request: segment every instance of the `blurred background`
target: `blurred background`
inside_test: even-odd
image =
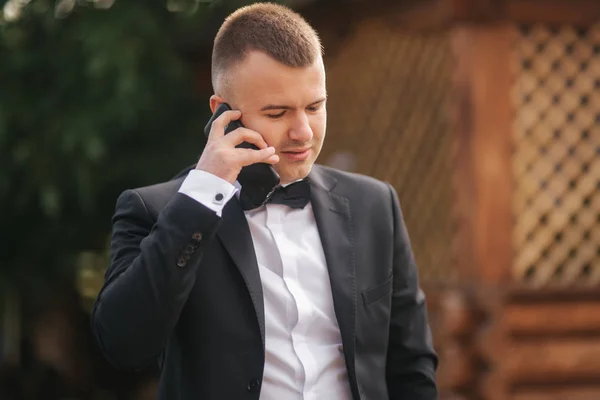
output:
[[[442,399],[451,400],[585,400],[600,399],[600,7],[598,0],[281,0],[304,15],[320,33],[325,49],[329,99],[328,135],[319,163],[391,181],[398,191],[429,304],[431,323],[440,360],[438,376]],[[166,180],[196,161],[204,145],[202,129],[209,116],[210,60],[213,37],[226,14],[252,1],[217,0],[0,0],[0,279],[0,399],[37,399],[154,400],[157,371],[117,372],[101,358],[89,328],[89,310],[102,283],[115,200],[122,190]]]

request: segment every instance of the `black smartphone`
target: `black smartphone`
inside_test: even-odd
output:
[[[280,177],[270,164],[262,163],[256,163],[242,168],[237,180],[243,188],[244,196],[252,202],[257,207],[264,205],[280,183]],[[207,138],[211,130],[214,120],[226,111],[232,110],[228,103],[222,103],[217,108],[205,127],[204,131]],[[230,121],[225,130],[225,135],[240,127],[244,127],[240,120]],[[244,142],[235,147],[254,149],[258,151],[258,147],[248,142]]]

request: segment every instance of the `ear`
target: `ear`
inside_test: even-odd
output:
[[[218,106],[226,101],[221,97],[217,95],[212,95],[209,102],[210,104],[211,112],[214,113]]]

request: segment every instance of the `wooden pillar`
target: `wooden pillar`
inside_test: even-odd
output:
[[[513,41],[516,33],[511,24],[497,23],[490,25],[460,25],[452,30],[452,44],[455,57],[454,96],[455,133],[457,145],[455,183],[457,224],[458,228],[456,249],[459,283],[456,288],[450,288],[441,298],[440,305],[442,318],[441,327],[439,381],[442,393],[451,393],[465,399],[504,400],[505,388],[489,382],[485,374],[487,358],[485,352],[491,340],[481,334],[484,319],[491,309],[481,303],[494,303],[494,299],[511,280],[512,254],[512,169],[511,162],[513,114],[510,95],[513,80],[511,66]],[[480,397],[490,387],[498,389],[492,397]]]
[[[453,33],[453,45],[456,58],[455,92],[457,151],[457,172],[456,176],[457,210],[460,229],[457,248],[461,281],[468,283],[478,283],[486,285],[497,285],[509,282],[512,259],[512,221],[511,202],[512,180],[511,157],[512,112],[510,102],[512,41],[514,37],[514,28],[506,23],[490,26],[458,26]]]

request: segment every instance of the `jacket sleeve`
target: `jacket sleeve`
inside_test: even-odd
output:
[[[397,195],[394,189],[388,185],[392,199],[394,226],[394,248],[393,283],[391,320],[386,376],[390,400],[410,399],[415,400],[433,400],[438,399],[438,394],[435,375],[438,361],[437,356],[433,348],[431,332],[428,324],[425,297],[419,286],[417,269]]]
[[[146,367],[156,362],[174,330],[183,307],[194,284],[197,268],[205,247],[217,230],[221,220],[216,213],[184,194],[176,193],[154,222],[139,192],[128,189],[118,197],[114,217],[110,253],[110,264],[105,276],[105,283],[96,300],[92,313],[92,330],[106,358],[118,368],[134,369]]]

